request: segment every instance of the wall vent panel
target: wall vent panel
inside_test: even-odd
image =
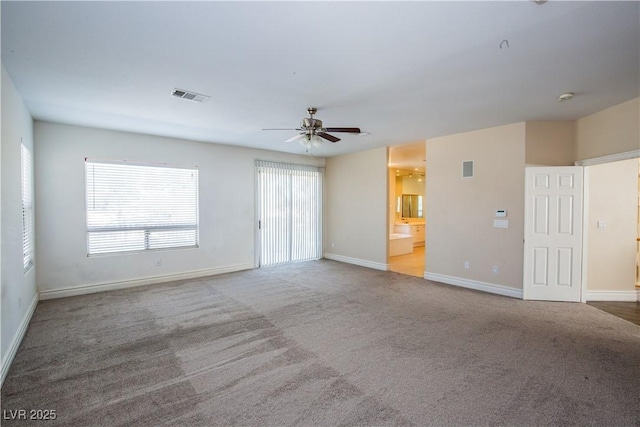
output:
[[[473,177],[474,169],[474,162],[472,161],[464,161],[463,164],[463,175],[462,173],[463,178],[469,177]]]

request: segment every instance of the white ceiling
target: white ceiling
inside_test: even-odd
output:
[[[283,144],[295,131],[262,131],[262,128],[296,128],[310,106],[318,107],[317,117],[330,127],[359,126],[371,136],[336,134],[344,140],[316,148],[314,155],[329,156],[378,147],[406,144],[432,137],[526,120],[557,120],[576,119],[639,96],[640,69],[640,2],[548,2],[542,5],[522,0],[489,2],[2,2],[2,60],[35,119],[299,153],[305,152],[298,143]],[[170,96],[175,87],[212,96],[208,102],[199,104]],[[558,103],[555,98],[565,90],[577,93],[570,102]]]

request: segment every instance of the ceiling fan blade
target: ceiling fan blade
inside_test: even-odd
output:
[[[337,132],[356,133],[361,133],[361,132],[360,128],[354,127],[334,127],[332,128],[326,128],[324,129],[328,132]]]
[[[334,136],[324,132],[318,132],[317,135],[322,138],[327,140],[333,143],[340,141],[340,138],[338,138]]]
[[[298,140],[299,139],[301,139],[307,135],[303,133],[295,136],[284,141],[286,143]]]

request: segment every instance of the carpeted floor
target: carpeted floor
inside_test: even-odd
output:
[[[2,388],[3,426],[16,425],[114,426],[211,425],[279,426],[384,425],[640,425],[640,327],[583,304],[527,302],[429,282],[423,279],[325,260],[221,275],[208,278],[41,302]],[[29,422],[7,420],[9,411],[19,409],[56,410],[56,421]]]

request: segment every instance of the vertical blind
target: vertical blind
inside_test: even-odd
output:
[[[173,248],[198,247],[198,168],[182,168],[124,162],[114,162],[85,160],[86,180],[87,226],[87,237],[88,255],[130,251],[138,251]]]
[[[266,266],[298,261],[321,259],[322,249],[321,214],[322,210],[322,170],[317,167],[256,160],[256,166],[258,175],[260,220],[260,266]]]
[[[34,243],[34,228],[33,205],[33,194],[32,171],[31,152],[21,143],[21,185],[22,207],[22,232],[23,254],[24,269],[27,270],[33,265]]]

